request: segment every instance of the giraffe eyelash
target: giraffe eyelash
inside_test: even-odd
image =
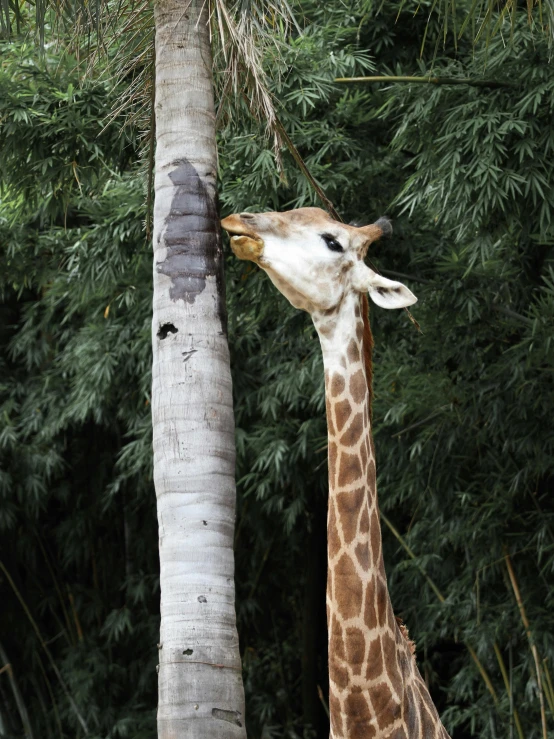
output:
[[[325,233],[321,235],[322,239],[324,240],[328,248],[332,251],[338,252],[342,252],[345,250],[340,243],[330,234]]]

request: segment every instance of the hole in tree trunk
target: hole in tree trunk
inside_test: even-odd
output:
[[[166,323],[160,326],[157,335],[160,340],[164,340],[170,333],[174,334],[178,332],[178,329],[171,323]]]

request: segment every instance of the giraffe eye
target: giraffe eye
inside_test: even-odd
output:
[[[343,252],[344,250],[340,243],[332,236],[329,234],[321,234],[322,238],[325,242],[328,248],[332,251],[339,252]]]

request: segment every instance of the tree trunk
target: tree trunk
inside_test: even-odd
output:
[[[159,655],[158,739],[245,738],[243,686],[235,616],[233,538],[235,511],[235,455],[231,381],[227,341],[221,242],[216,199],[216,154],[211,52],[207,22],[209,6],[202,0],[158,0],[155,9],[156,33],[156,157],[154,227],[153,389],[152,393],[154,473],[158,507],[161,583],[161,629]]]

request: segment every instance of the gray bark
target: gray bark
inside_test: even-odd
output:
[[[216,155],[211,53],[207,23],[208,6],[203,0],[158,0],[155,7],[156,33],[156,139],[154,230],[153,388],[152,393],[154,472],[158,511],[161,581],[161,621],[159,659],[158,739],[245,739],[243,686],[235,618],[233,536],[235,517],[235,462],[234,423],[222,271],[222,255],[216,199]]]

